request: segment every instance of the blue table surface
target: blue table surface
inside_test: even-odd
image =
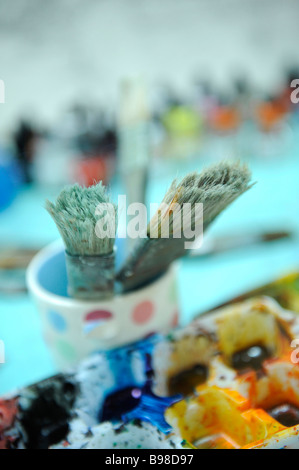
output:
[[[179,280],[178,284],[181,304],[181,323],[185,324],[196,314],[211,308],[240,293],[269,281],[299,266],[299,220],[297,211],[299,198],[299,147],[284,158],[250,162],[254,180],[258,183],[222,214],[211,229],[208,236],[226,234],[234,232],[292,229],[295,234],[294,238],[232,251],[202,259],[185,259],[181,261],[178,276]],[[0,337],[5,343],[5,363],[0,365],[0,395],[44,378],[57,372],[42,338],[38,312],[28,294],[10,296],[0,295]],[[58,232],[53,222],[43,207],[45,198],[54,198],[59,189],[40,188],[32,186],[22,189],[10,207],[0,213],[0,246],[43,246],[59,237]],[[175,164],[173,169],[162,171],[158,170],[151,180],[148,196],[148,201],[159,202],[171,180],[171,175],[177,173]],[[121,186],[116,182],[111,186],[112,194],[116,195]],[[202,166],[202,162],[191,162],[188,169]]]

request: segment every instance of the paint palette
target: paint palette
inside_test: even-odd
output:
[[[0,447],[24,448],[147,448],[166,449],[197,448],[299,448],[299,343],[293,342],[299,335],[299,315],[286,308],[290,300],[295,301],[298,275],[293,275],[266,288],[274,295],[279,291],[280,300],[285,299],[284,308],[273,298],[260,296],[234,303],[199,317],[186,327],[174,330],[166,336],[153,335],[141,342],[94,355],[69,374],[61,374],[20,391],[19,396],[0,402]]]
[[[175,435],[179,436],[193,448],[264,448],[299,447],[299,368],[296,347],[299,343],[293,342],[299,333],[299,316],[295,313],[283,309],[271,298],[263,297],[249,300],[220,309],[212,314],[201,317],[183,329],[174,332],[172,336],[157,345],[154,352],[155,390],[157,394],[167,395],[179,392],[185,397],[168,408],[165,414],[166,421],[172,426]]]

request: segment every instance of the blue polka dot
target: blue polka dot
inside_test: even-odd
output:
[[[64,332],[67,328],[67,325],[65,320],[62,315],[54,311],[49,311],[48,313],[48,317],[49,321],[53,328],[60,332]]]

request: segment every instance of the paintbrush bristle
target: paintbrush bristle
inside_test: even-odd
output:
[[[203,170],[201,173],[194,172],[189,174],[180,181],[174,180],[166,194],[160,206],[149,223],[147,233],[149,238],[162,238],[164,233],[169,232],[170,236],[177,238],[183,235],[182,230],[183,224],[173,224],[173,220],[183,221],[183,214],[178,217],[169,217],[169,212],[172,211],[172,207],[181,208],[186,202],[190,204],[191,217],[186,213],[184,213],[184,222],[190,221],[190,228],[196,225],[196,216],[201,216],[201,213],[195,211],[195,204],[199,203],[203,203],[203,228],[205,228],[232,202],[240,195],[251,187],[249,183],[252,174],[246,164],[241,165],[239,162],[222,162]],[[185,230],[189,228],[185,226]]]
[[[139,285],[144,284],[166,270],[170,263],[176,259],[186,254],[185,241],[193,242],[200,233],[194,232],[194,240],[185,237],[185,233],[193,232],[196,226],[202,227],[204,231],[223,210],[239,196],[250,188],[251,173],[246,164],[225,161],[207,168],[200,173],[195,172],[187,175],[179,182],[175,180],[166,194],[159,208],[151,219],[147,229],[147,238],[142,241],[118,275],[118,280],[122,282],[125,290],[134,289]],[[196,204],[203,204],[203,211],[197,211]],[[200,218],[203,224],[197,224]],[[184,204],[188,204],[186,212]]]
[[[67,252],[71,255],[102,256],[113,252],[117,223],[117,211],[116,206],[112,203],[104,185],[101,182],[93,186],[86,188],[76,184],[64,188],[57,198],[56,203],[46,200],[46,208],[54,220],[63,239]],[[97,210],[100,204],[107,204],[107,211],[105,217],[106,223],[105,232],[101,233],[96,228],[99,218]]]

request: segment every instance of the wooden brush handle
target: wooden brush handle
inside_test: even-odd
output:
[[[184,247],[181,239],[153,239],[147,238],[142,240],[131,256],[127,261],[126,264],[117,275],[116,280],[121,283],[124,291],[130,291],[138,288],[144,286],[164,272],[174,260],[184,255],[185,253]]]

